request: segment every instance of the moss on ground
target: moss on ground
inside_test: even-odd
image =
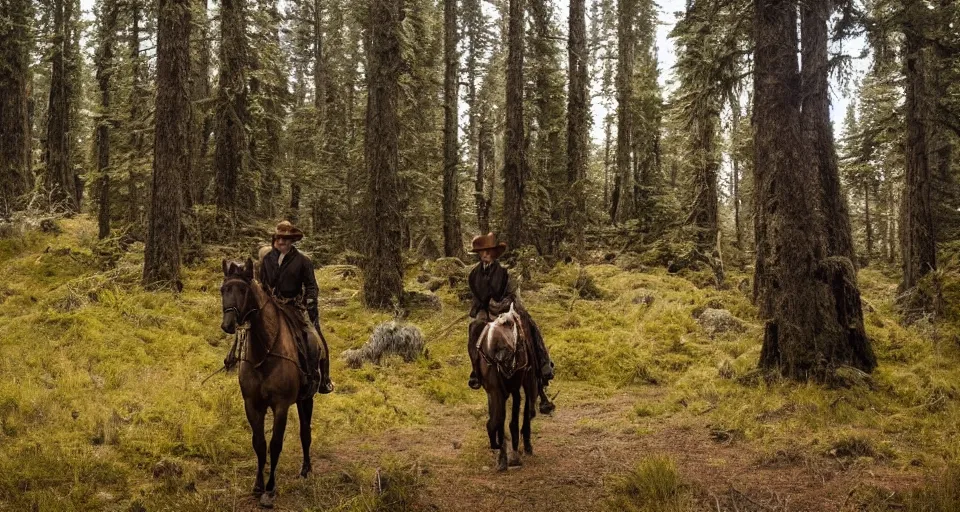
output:
[[[253,458],[235,375],[215,377],[202,386],[200,381],[219,366],[231,340],[219,330],[220,259],[212,256],[185,270],[182,294],[141,291],[142,244],[102,266],[96,252],[96,223],[82,216],[62,221],[62,234],[29,233],[0,242],[0,412],[0,510],[182,509],[205,510],[231,506],[251,481]],[[899,326],[892,306],[896,280],[880,270],[862,269],[859,282],[867,304],[866,323],[881,365],[869,380],[841,389],[752,378],[763,329],[748,296],[736,289],[705,288],[660,269],[638,274],[609,265],[561,266],[532,276],[540,286],[523,288],[521,297],[540,325],[558,367],[555,388],[563,391],[561,404],[636,390],[636,405],[623,413],[623,421],[644,433],[665,422],[701,418],[765,453],[846,459],[905,468],[926,467],[935,477],[947,461],[960,460],[960,347],[951,312],[945,322]],[[444,267],[441,282],[417,277],[434,269],[429,265],[409,271],[407,289],[436,294],[442,306],[411,310],[407,319],[424,330],[428,355],[409,365],[390,357],[382,365],[350,370],[336,357],[332,365],[338,393],[319,398],[314,421],[314,458],[346,440],[432,422],[443,408],[475,409],[486,402],[482,394],[467,391],[466,326],[462,284]],[[300,455],[292,417],[281,467],[285,491],[333,510],[402,510],[430,480],[401,459],[352,468],[303,482],[293,479]],[[366,310],[360,304],[361,275],[335,266],[319,268],[322,323],[334,354],[363,345],[376,324],[392,316]],[[698,325],[693,313],[707,307],[727,309],[747,324],[745,332],[708,337]],[[396,495],[370,491],[377,466],[393,468]],[[463,455],[468,462],[484,458],[485,432],[470,433]],[[948,271],[944,290],[950,298],[960,286]],[[583,429],[624,428],[587,421]],[[661,388],[654,402],[642,389]],[[731,272],[731,283],[748,277]]]

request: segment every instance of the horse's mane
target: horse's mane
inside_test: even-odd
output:
[[[277,347],[287,346],[282,342],[283,334],[283,324],[286,323],[280,310],[280,305],[275,298],[266,292],[260,282],[255,278],[250,278],[244,273],[248,270],[244,266],[235,262],[229,262],[226,277],[242,279],[246,282],[253,294],[260,312],[260,320],[266,333],[271,336],[275,333],[279,333],[281,339]],[[285,351],[295,353],[295,349],[291,344]],[[288,331],[293,327],[287,326]]]

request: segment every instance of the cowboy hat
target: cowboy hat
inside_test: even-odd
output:
[[[284,220],[277,225],[273,234],[272,235],[274,240],[280,238],[289,239],[295,242],[301,240],[304,235],[301,230],[288,221]]]
[[[484,250],[494,250],[494,259],[498,258],[506,251],[507,247],[506,243],[502,242],[498,243],[495,234],[491,232],[487,234],[475,236],[472,240],[471,244],[472,246],[471,253],[478,253]]]

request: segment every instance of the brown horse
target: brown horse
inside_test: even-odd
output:
[[[531,431],[531,422],[535,415],[534,401],[538,395],[538,387],[534,365],[535,357],[520,316],[511,305],[511,309],[487,324],[476,343],[480,359],[479,366],[481,383],[487,393],[489,417],[487,427],[491,450],[499,450],[497,470],[504,471],[509,466],[521,466],[518,450],[519,439],[522,432],[525,453],[532,456]],[[508,460],[504,442],[505,438],[504,425],[506,417],[506,402],[509,396],[513,398],[510,426],[512,449]],[[519,430],[520,392],[522,388],[524,396],[523,425]]]
[[[252,430],[252,443],[258,459],[257,475],[253,493],[260,497],[260,506],[271,509],[275,499],[277,466],[283,443],[289,407],[296,402],[299,415],[303,462],[300,475],[305,478],[310,471],[311,422],[313,407],[313,395],[298,401],[301,384],[301,370],[299,366],[292,327],[285,321],[279,306],[254,279],[253,261],[248,258],[243,267],[235,262],[223,261],[224,280],[221,287],[223,318],[221,328],[228,334],[238,333],[240,355],[239,380],[247,418]],[[267,408],[273,411],[273,432],[270,444],[270,477],[264,487],[263,472],[266,460],[266,445],[264,429]]]

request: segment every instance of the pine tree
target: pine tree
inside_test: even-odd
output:
[[[523,204],[528,173],[524,131],[523,85],[524,39],[523,35],[524,21],[524,0],[509,0],[507,68],[505,90],[506,104],[506,142],[504,176],[504,228],[506,243],[513,248],[519,248],[526,240]]]
[[[457,53],[459,38],[457,32],[457,0],[443,0],[444,10],[444,149],[443,176],[443,217],[444,255],[450,257],[462,257],[464,252],[460,221],[459,186],[459,144],[458,140],[459,126],[458,94],[459,90],[459,57]]]
[[[29,58],[32,36],[29,22],[33,15],[32,3],[28,0],[4,0],[0,5],[0,72],[0,217],[8,215],[17,205],[18,198],[27,192],[30,185],[30,133],[28,111]]]
[[[216,199],[218,222],[225,227],[234,226],[242,209],[251,210],[256,206],[255,181],[251,182],[249,174],[249,144],[247,136],[247,127],[249,123],[247,88],[248,51],[245,34],[246,28],[244,2],[240,0],[222,0],[220,10],[221,41],[219,51],[220,70],[216,109],[216,144],[214,156],[214,165],[216,172]]]
[[[906,168],[900,222],[902,265],[902,278],[899,289],[902,295],[901,303],[908,321],[916,318],[930,310],[933,298],[917,288],[922,277],[937,269],[936,254],[936,239],[931,192],[932,180],[928,149],[928,132],[930,125],[928,114],[929,93],[927,87],[929,58],[925,51],[926,27],[929,22],[926,4],[918,0],[905,0],[902,30],[904,37],[904,57],[906,132],[905,150],[906,156]]]
[[[632,153],[633,121],[634,116],[632,107],[634,100],[633,88],[635,39],[634,28],[638,0],[617,0],[617,29],[618,43],[616,84],[617,100],[616,170],[611,200],[611,221],[622,222],[636,217],[634,190],[635,190]]]
[[[209,144],[213,126],[213,118],[210,108],[207,106],[212,95],[210,80],[211,51],[209,39],[210,35],[207,7],[207,0],[194,0],[192,16],[193,22],[192,32],[197,36],[192,39],[191,84],[192,119],[191,124],[191,156],[190,175],[184,179],[184,195],[185,207],[190,208],[194,205],[207,203],[210,198],[206,190],[213,180],[209,166]]]
[[[109,236],[111,216],[110,205],[111,164],[110,125],[113,121],[111,102],[111,95],[113,87],[114,60],[114,48],[117,30],[118,6],[115,0],[102,0],[100,4],[99,31],[98,35],[99,43],[96,59],[96,73],[100,96],[100,113],[95,134],[96,144],[97,176],[98,219],[99,239]]]
[[[183,199],[182,178],[189,173],[191,112],[190,107],[190,57],[191,11],[190,0],[158,0],[157,83],[153,176],[149,227],[145,248],[143,284],[149,287],[172,287],[180,290],[179,272],[181,260],[180,239]]]
[[[46,133],[44,186],[47,190],[53,206],[76,212],[80,207],[76,184],[77,177],[74,169],[72,140],[73,136],[71,115],[73,111],[74,91],[71,57],[73,36],[72,31],[76,22],[74,18],[75,0],[54,0],[52,5],[53,13],[53,35],[50,56],[51,67],[50,90],[47,116]]]
[[[566,219],[568,239],[578,251],[583,249],[584,241],[584,226],[586,218],[586,200],[585,196],[587,161],[590,149],[588,135],[590,110],[588,87],[585,0],[571,0],[569,8],[568,62],[569,86],[567,116],[567,194],[569,198],[563,205],[568,214]]]
[[[825,1],[801,3],[802,90],[801,121],[808,146],[813,152],[820,184],[818,209],[825,217],[825,232],[828,255],[847,257],[856,267],[856,261],[851,234],[851,228],[847,204],[840,187],[838,166],[830,115],[828,37],[829,4]]]
[[[760,284],[760,312],[767,320],[760,360],[761,367],[795,379],[830,380],[838,366],[848,365],[870,372],[876,367],[876,359],[864,330],[860,298],[853,266],[847,258],[828,255],[821,217],[815,214],[817,195],[804,192],[820,187],[815,169],[805,163],[807,153],[801,125],[800,100],[801,80],[796,58],[797,4],[792,0],[757,0],[754,16],[756,47],[754,55],[754,97],[755,159],[754,176],[758,214],[764,218],[757,225],[757,242],[766,246],[759,250],[756,281]]]
[[[368,87],[366,125],[366,160],[369,174],[366,198],[367,210],[365,226],[367,234],[363,290],[364,303],[369,307],[387,308],[399,305],[402,293],[401,226],[399,198],[398,165],[399,120],[398,116],[399,82],[401,68],[400,35],[403,12],[400,0],[373,0],[370,5],[368,23]]]

